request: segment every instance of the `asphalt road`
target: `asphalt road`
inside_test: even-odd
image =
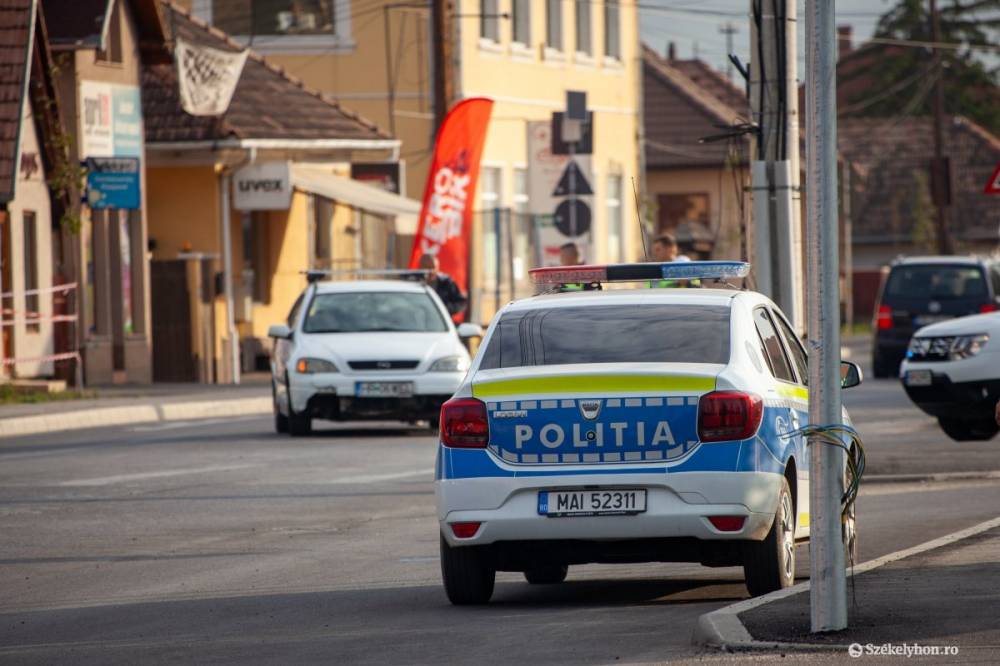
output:
[[[701,658],[689,640],[697,616],[746,596],[741,570],[667,564],[575,567],[563,586],[528,586],[518,574],[501,574],[493,604],[479,608],[452,608],[441,591],[431,479],[435,442],[426,431],[379,426],[367,429],[327,428],[306,439],[292,439],[271,434],[269,418],[159,424],[0,441],[0,663],[252,662],[257,663],[628,663]],[[860,500],[861,561],[908,547],[997,516],[1000,480],[867,485]],[[869,439],[870,469],[886,473],[963,468],[965,452],[975,449],[976,470],[1000,469],[1000,440],[981,447],[950,443],[925,423],[917,430],[895,383],[875,382],[851,394],[854,418]],[[808,573],[806,548],[799,548],[799,573]]]

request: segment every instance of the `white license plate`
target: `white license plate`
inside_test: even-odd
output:
[[[915,327],[920,327],[952,319],[954,318],[950,315],[918,315],[913,318]]]
[[[905,382],[907,386],[930,386],[932,383],[932,374],[930,370],[911,370],[906,373],[905,378]]]
[[[646,511],[646,489],[623,489],[607,488],[598,490],[540,491],[538,495],[538,514],[552,517],[591,516],[604,515],[627,515]]]
[[[414,391],[413,382],[357,382],[355,393],[356,397],[387,397],[394,398],[411,397]]]

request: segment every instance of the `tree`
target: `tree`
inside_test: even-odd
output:
[[[865,59],[864,66],[853,67],[841,73],[844,82],[864,77],[866,85],[849,97],[844,114],[851,116],[874,116],[925,115],[931,112],[931,85],[937,76],[944,76],[946,113],[967,116],[1000,136],[1000,67],[996,66],[996,53],[977,49],[976,45],[1000,45],[1000,0],[940,0],[940,42],[962,44],[960,48],[941,49],[943,68],[940,75],[935,65],[933,50],[927,47],[875,43],[859,51],[859,56],[866,51],[878,53]],[[898,0],[897,4],[881,16],[874,37],[879,38],[915,42],[931,42],[929,7],[927,0]]]

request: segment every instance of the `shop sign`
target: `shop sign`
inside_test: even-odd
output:
[[[288,162],[269,162],[249,165],[237,171],[233,176],[234,208],[241,210],[287,210],[291,204],[290,168]]]

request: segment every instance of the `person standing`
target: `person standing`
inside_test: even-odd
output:
[[[448,274],[440,272],[439,259],[434,255],[424,253],[419,260],[419,268],[427,272],[426,277],[426,283],[433,289],[445,306],[451,316],[464,312],[468,299],[455,282]]]
[[[654,262],[687,262],[691,261],[689,257],[678,253],[678,246],[675,238],[672,234],[664,233],[655,238],[652,244],[652,256]],[[701,285],[699,280],[651,280],[648,287],[655,288],[688,287]]]

